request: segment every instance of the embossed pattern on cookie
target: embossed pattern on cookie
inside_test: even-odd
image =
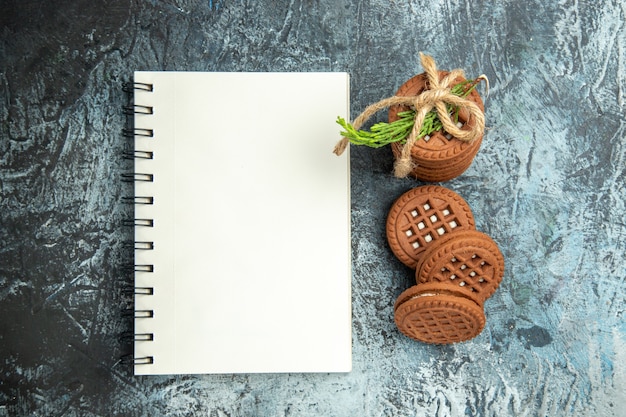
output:
[[[476,297],[481,304],[494,293],[501,281],[504,274],[504,258],[495,242],[487,235],[481,232],[473,230],[467,230],[445,237],[429,247],[425,252],[416,268],[416,283],[420,284],[437,282],[464,293],[469,292],[471,296]]]
[[[439,186],[423,186],[412,189],[400,196],[392,206],[387,219],[386,231],[389,244],[392,251],[400,261],[411,268],[415,268],[423,253],[431,244],[446,235],[455,232],[474,229],[474,218],[469,206],[462,197],[450,190]]]
[[[444,288],[438,289],[434,286],[425,287],[416,285],[403,292],[395,303],[394,320],[399,330],[408,337],[422,342],[436,344],[447,344],[465,341],[473,338],[481,332],[485,324],[485,317],[483,309],[473,301],[454,294],[448,294]]]

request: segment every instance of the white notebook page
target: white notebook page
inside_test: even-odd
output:
[[[154,219],[154,227],[136,227],[135,240],[154,242],[154,250],[136,250],[135,264],[154,265],[154,272],[135,272],[135,287],[154,287],[154,295],[135,295],[135,310],[153,310],[153,318],[135,318],[135,333],[153,333],[153,341],[135,341],[135,358],[153,357],[153,364],[135,365],[135,374],[248,373],[265,372],[348,372],[351,368],[351,309],[349,155],[337,157],[332,153],[340,128],[335,122],[338,115],[349,119],[349,79],[346,73],[249,73],[135,72],[135,81],[153,85],[153,92],[135,90],[135,103],[153,107],[153,115],[135,114],[135,128],[153,129],[154,137],[135,137],[135,149],[153,151],[153,160],[136,159],[135,172],[154,174],[154,182],[136,182],[135,196],[153,196],[154,204],[136,205],[135,217]]]

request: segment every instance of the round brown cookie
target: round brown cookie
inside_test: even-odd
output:
[[[387,218],[386,229],[387,238],[392,251],[398,259],[406,265],[414,269],[423,253],[430,244],[449,233],[465,230],[472,230],[475,226],[474,218],[470,208],[463,198],[454,192],[443,187],[431,185],[418,187],[410,190],[399,197],[392,206]]]
[[[478,335],[484,327],[486,319],[482,307],[471,300],[446,291],[444,286],[438,289],[436,285],[425,288],[420,285],[416,285],[403,292],[395,303],[394,320],[399,330],[410,338],[427,343],[440,344],[446,344],[464,341],[471,339]]]
[[[410,175],[420,180],[430,182],[443,182],[457,177],[467,170],[473,161],[473,158],[451,167],[443,168],[432,168],[421,165],[415,166],[411,172]]]
[[[440,168],[453,167],[459,165],[463,161],[472,160],[478,152],[482,141],[482,137],[470,143],[451,138],[444,137],[444,133],[437,131],[432,134],[430,138],[420,138],[413,146],[411,154],[413,160],[420,165],[432,168]],[[451,148],[459,153],[447,158],[434,158],[430,155],[423,153],[423,148],[432,148],[435,152],[446,147],[450,147],[451,144],[460,143],[457,148]],[[398,142],[391,143],[393,154],[397,159],[400,155],[402,150],[403,144]]]
[[[429,246],[416,267],[416,282],[420,285],[427,283],[438,283],[476,297],[480,304],[493,294],[499,285],[504,275],[504,258],[497,245],[489,236],[481,232],[473,230],[466,230],[446,236]]]
[[[460,161],[472,160],[479,150],[483,136],[471,142],[460,141],[443,131],[435,131],[430,136],[419,139],[411,149],[411,155],[415,165],[431,168],[429,178],[425,178],[419,170],[414,170],[412,174],[415,178],[430,181],[445,181],[459,175],[467,169],[471,163],[464,163]],[[426,74],[422,73],[411,78],[400,87],[396,93],[397,96],[417,96],[429,87]],[[469,130],[473,125],[474,121],[468,118],[468,112],[462,109],[459,113],[459,121],[462,129]],[[394,106],[389,109],[388,119],[390,123],[399,118],[398,113],[410,109],[405,106]],[[484,105],[478,92],[474,89],[465,97],[476,104],[484,112]],[[450,174],[438,174],[437,169],[451,168],[455,166],[454,176],[450,178]],[[392,151],[397,159],[400,155],[402,144],[392,143]],[[450,72],[444,71],[439,71],[440,79],[444,78]],[[457,77],[452,84],[466,81],[461,77]]]
[[[430,164],[425,161],[421,161],[415,164],[415,166],[427,168],[431,170],[444,171],[458,171],[463,169],[471,164],[474,159],[475,154],[470,155],[463,155],[463,157],[455,160],[449,163],[443,164]],[[399,147],[397,154],[394,154],[395,157],[399,157],[401,150]],[[412,158],[413,163],[417,161],[416,158]]]

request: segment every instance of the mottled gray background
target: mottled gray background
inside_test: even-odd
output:
[[[626,0],[495,1],[429,0],[246,1],[74,0],[45,1],[1,0],[0,13],[0,416],[504,416],[623,416],[626,397],[625,255],[626,69]],[[417,56],[419,50],[433,55],[441,68],[464,68],[470,77],[485,73],[492,84],[486,104],[488,131],[475,163],[464,175],[444,185],[463,195],[473,208],[478,227],[499,243],[507,263],[505,281],[486,305],[488,325],[480,336],[467,343],[444,347],[424,345],[399,335],[392,321],[392,306],[397,295],[411,284],[411,273],[390,254],[383,231],[387,212],[394,199],[420,182],[393,179],[390,150],[352,149],[353,295],[353,373],[337,375],[250,375],[134,377],[125,358],[131,351],[131,278],[123,267],[133,260],[127,244],[133,232],[120,224],[133,210],[120,200],[133,192],[119,177],[133,166],[120,155],[129,141],[120,135],[126,120],[120,109],[129,100],[120,87],[137,70],[265,71],[348,71],[351,75],[352,117],[370,103],[392,94],[401,83],[421,70]]]

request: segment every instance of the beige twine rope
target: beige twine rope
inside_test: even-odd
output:
[[[465,98],[453,94],[450,90],[456,78],[464,76],[463,70],[457,69],[453,70],[440,81],[438,72],[434,59],[430,56],[420,53],[420,59],[428,80],[430,88],[415,96],[395,96],[384,99],[367,107],[353,122],[353,127],[357,130],[371,117],[380,110],[397,105],[412,106],[415,110],[414,126],[403,147],[400,156],[396,161],[394,167],[394,175],[399,178],[405,178],[414,168],[414,164],[411,158],[411,150],[416,141],[425,117],[434,107],[445,130],[454,137],[463,141],[470,142],[482,136],[485,125],[484,114],[475,103]],[[468,130],[460,129],[452,119],[446,108],[446,103],[467,110],[474,122]],[[349,145],[349,139],[344,137],[335,145],[334,154],[341,155]]]

